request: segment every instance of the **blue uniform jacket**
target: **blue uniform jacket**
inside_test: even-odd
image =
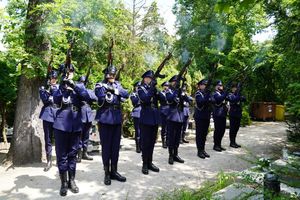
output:
[[[212,96],[213,102],[214,102],[213,113],[213,117],[219,117],[226,118],[228,109],[226,105],[227,94],[225,92],[221,91],[215,91]]]
[[[59,89],[59,85],[51,85],[50,87],[50,91],[48,91],[44,89],[40,89],[39,92],[40,97],[44,105],[43,106],[40,113],[39,118],[45,121],[52,122],[54,122],[55,118],[56,110],[57,112],[57,107],[55,107],[53,99],[53,93]]]
[[[160,91],[159,94],[160,109],[160,113],[166,116],[168,115],[169,109],[168,100],[167,102],[166,94],[168,90],[162,90],[164,91]]]
[[[115,125],[113,124],[118,124],[118,125],[122,123],[121,103],[121,99],[126,99],[130,96],[129,95],[128,91],[124,89],[123,88],[120,83],[116,81],[112,84],[104,81],[103,82],[97,83],[95,87],[95,93],[98,99],[98,103],[100,107],[97,111],[95,119],[96,120],[101,123],[106,124]],[[109,91],[108,87],[113,87],[115,91],[118,90],[119,94],[114,94],[114,92]]]
[[[138,96],[137,92],[133,92],[130,96],[131,101],[134,108],[133,109],[131,113],[131,116],[135,118],[140,118],[141,105],[140,100]]]
[[[183,106],[184,101],[189,101],[189,99],[187,95],[178,94],[181,92],[178,90],[171,89],[166,93],[166,97],[169,104],[169,111],[167,116],[167,120],[177,122],[181,122],[181,124],[184,120],[184,114],[183,110],[184,104]]]
[[[240,94],[234,93],[229,93],[228,95],[228,99],[230,103],[229,116],[234,117],[241,118],[242,116],[242,108],[241,103],[245,101],[246,100],[245,97],[241,96]]]
[[[55,122],[54,120],[53,128],[66,132],[80,132],[82,128],[81,114],[80,105],[80,94],[75,91],[78,91],[75,86],[74,91],[68,90],[62,85],[60,85],[59,90],[58,90],[53,94],[54,102],[55,103],[61,106],[60,107],[56,113]]]
[[[87,123],[92,122],[95,118],[94,114],[91,108],[92,103],[97,101],[97,98],[93,90],[87,89],[84,84],[84,83],[79,82],[78,84],[77,82],[75,89],[78,94],[80,94],[81,112],[81,119],[83,123]]]
[[[198,90],[195,95],[196,104],[195,105],[194,119],[196,120],[201,119],[210,119],[211,115],[210,100],[210,94],[211,93],[200,90]]]
[[[160,117],[158,107],[158,97],[156,88],[145,84],[142,84],[142,85],[138,87],[138,95],[141,102],[140,122],[141,124],[150,125],[158,125],[160,122]]]

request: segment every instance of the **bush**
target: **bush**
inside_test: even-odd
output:
[[[251,121],[249,113],[247,109],[245,107],[242,112],[241,126],[243,127],[247,126],[251,124]]]

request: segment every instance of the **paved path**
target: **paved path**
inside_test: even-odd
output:
[[[194,142],[180,146],[179,152],[181,157],[186,160],[184,164],[176,163],[172,166],[167,163],[168,154],[166,149],[161,148],[161,143],[157,143],[154,154],[154,162],[160,169],[159,173],[150,172],[149,176],[141,174],[141,155],[134,152],[134,140],[123,139],[124,148],[120,151],[119,172],[127,177],[127,183],[120,183],[112,180],[112,186],[104,186],[103,181],[104,173],[102,169],[102,163],[100,155],[95,155],[93,161],[84,161],[77,165],[77,184],[81,191],[77,194],[73,194],[69,191],[67,196],[62,198],[75,200],[84,199],[144,199],[153,199],[162,192],[168,191],[180,187],[198,188],[203,181],[213,179],[220,170],[227,172],[237,171],[245,169],[252,165],[243,158],[250,158],[249,152],[254,155],[271,157],[280,152],[280,148],[284,143],[286,139],[286,128],[284,123],[270,122],[264,123],[256,123],[245,128],[241,128],[238,137],[238,141],[244,147],[241,149],[233,149],[228,147],[228,131],[227,129],[223,142],[223,146],[227,148],[227,151],[219,153],[212,150],[212,133],[208,135],[207,150],[212,158],[203,160],[196,156],[196,147]],[[57,169],[55,166],[47,173],[43,172],[44,163],[39,164],[33,164],[21,167],[10,168],[4,167],[0,167],[0,199],[10,200],[41,199],[46,200],[61,199],[59,193],[60,182],[58,176]],[[194,137],[191,133],[190,140]]]

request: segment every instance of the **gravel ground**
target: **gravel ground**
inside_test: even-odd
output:
[[[217,174],[221,169],[225,172],[241,171],[253,165],[245,160],[252,159],[256,156],[270,157],[277,156],[286,140],[286,127],[284,123],[272,122],[256,122],[253,125],[240,129],[237,141],[242,145],[242,149],[237,149],[229,148],[228,129],[223,140],[223,146],[228,150],[223,152],[216,152],[212,150],[213,144],[212,133],[209,134],[206,148],[211,158],[203,160],[196,156],[197,152],[193,133],[189,134],[190,143],[181,145],[179,149],[179,155],[185,160],[184,164],[176,163],[173,165],[168,165],[168,154],[167,149],[163,149],[160,142],[157,143],[154,152],[154,162],[160,169],[160,173],[150,172],[148,176],[141,173],[141,154],[136,154],[134,141],[126,138],[122,140],[122,148],[119,159],[119,172],[127,177],[127,182],[121,183],[113,180],[111,186],[105,186],[103,182],[104,173],[102,169],[102,162],[100,153],[95,153],[93,161],[84,161],[77,165],[77,171],[76,180],[81,192],[74,194],[69,191],[67,196],[62,199],[86,199],[154,199],[162,193],[181,187],[198,188],[204,181],[214,179]],[[41,199],[60,199],[59,193],[60,183],[56,166],[52,167],[50,171],[46,172],[42,171],[45,163],[37,163],[19,167],[14,167],[0,166],[0,199],[10,200]],[[5,147],[0,145],[0,153],[5,151]]]

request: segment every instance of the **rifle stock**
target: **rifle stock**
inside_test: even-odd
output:
[[[188,60],[183,67],[179,73],[177,78],[176,85],[177,88],[180,87],[180,81],[184,79],[182,78],[185,76],[183,76],[186,72],[188,68],[192,62],[192,61],[194,57],[193,55],[192,57],[188,59]]]
[[[75,35],[74,35],[70,43],[69,47],[67,51],[65,64],[64,68],[65,66],[65,72],[64,72],[67,79],[68,79],[70,70],[71,62],[71,51],[74,45],[75,41]]]
[[[118,71],[116,75],[115,80],[119,80],[120,79],[120,75],[123,70],[125,66],[125,64],[123,63]]]
[[[111,66],[113,63],[113,57],[112,52],[114,45],[114,41],[112,37],[111,39],[111,43],[109,48],[108,57],[107,67]]]

